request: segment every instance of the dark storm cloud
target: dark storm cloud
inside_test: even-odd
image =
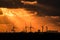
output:
[[[38,6],[41,4],[33,5],[26,4],[28,5],[24,5],[23,8],[27,8],[25,9],[31,11],[36,11],[37,12],[37,16],[60,16],[60,9],[59,9],[52,7],[44,5],[43,7]]]
[[[0,0],[0,7],[7,8],[20,8],[22,5],[21,1],[19,0]]]
[[[38,14],[40,15],[40,14],[39,10],[40,12],[41,8],[42,10],[42,12],[44,15],[53,16],[60,16],[60,0],[37,0],[37,1],[39,5],[42,4],[48,7],[49,6],[51,6],[53,8],[46,10],[46,8],[44,8],[42,9],[42,8],[38,7],[38,11],[39,9]]]
[[[40,5],[41,3],[44,4],[57,7],[60,7],[59,4],[60,6],[60,0],[37,0],[37,1]]]
[[[41,15],[41,12],[43,17],[43,15],[48,16],[60,16],[60,9],[53,8],[53,7],[50,9],[42,8],[38,7],[37,9],[38,15]]]
[[[28,10],[33,11],[37,11],[37,16],[60,16],[60,9],[59,4],[59,0],[55,1],[57,0],[49,0],[51,1],[45,0],[35,0],[38,2],[37,5],[28,5],[30,4],[24,5],[24,9],[25,8]],[[43,4],[43,7],[39,6],[42,4]],[[40,3],[39,4],[39,2],[40,2]]]
[[[37,6],[33,5],[31,5],[27,4],[26,6],[25,4],[23,8],[27,8],[25,9],[32,11],[37,11]]]
[[[25,5],[24,4],[20,2],[23,0],[0,0],[0,7],[9,8],[21,8]],[[32,2],[36,0],[24,0],[27,1],[29,1]]]

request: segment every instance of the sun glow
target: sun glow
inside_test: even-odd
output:
[[[17,9],[11,9],[5,8],[1,8],[2,11],[5,17],[6,16],[8,18],[8,22],[9,20],[11,24],[15,27],[16,27],[15,32],[25,31],[25,26],[27,26],[28,27],[27,31],[30,32],[29,28],[31,25],[32,27],[32,32],[37,32],[38,28],[39,29],[42,31],[41,25],[42,26],[46,26],[47,25],[48,26],[48,30],[57,30],[56,27],[56,25],[52,23],[52,22],[48,16],[46,17],[40,17],[36,16],[37,12],[34,13],[34,14],[31,12],[24,9],[19,8]],[[46,31],[46,28],[43,30]]]
[[[29,27],[30,26],[30,23],[32,21],[33,17],[34,14],[29,14],[30,12],[25,11],[25,9],[7,9],[7,8],[1,8],[5,17],[5,15],[14,26],[17,27],[21,32],[25,26],[28,26]],[[26,22],[26,25],[25,25]],[[36,14],[36,13],[35,13]],[[25,25],[25,26],[24,26]]]

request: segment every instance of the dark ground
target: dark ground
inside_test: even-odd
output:
[[[45,40],[47,40],[45,39],[50,40],[48,39],[53,40],[51,39],[55,40],[59,40],[60,38],[60,33],[44,33],[46,32],[42,33],[37,32],[35,33],[30,33],[32,32],[28,33],[20,32],[22,33],[0,33],[0,39],[5,39],[10,40],[8,39],[12,40],[10,39],[15,40],[13,39],[22,40],[31,40],[29,39],[34,40],[42,40],[40,39]]]

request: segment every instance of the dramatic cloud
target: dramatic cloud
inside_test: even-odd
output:
[[[41,0],[37,0],[38,4],[38,10],[41,10],[39,11],[38,11],[40,15],[40,11],[42,11],[43,14],[50,16],[59,16],[60,14],[60,5],[59,7],[60,3],[59,1],[60,1],[60,0]],[[41,5],[42,5],[42,6],[41,7]]]

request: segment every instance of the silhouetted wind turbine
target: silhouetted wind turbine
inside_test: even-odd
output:
[[[31,25],[31,21],[30,24],[30,32],[32,32],[32,28],[33,28]]]
[[[42,26],[42,31],[43,33],[44,26]]]
[[[11,31],[15,32],[15,28],[14,25]]]
[[[46,31],[48,31],[48,27],[46,25]]]
[[[25,24],[25,32],[27,32],[27,28],[28,28],[26,25],[26,21]]]

